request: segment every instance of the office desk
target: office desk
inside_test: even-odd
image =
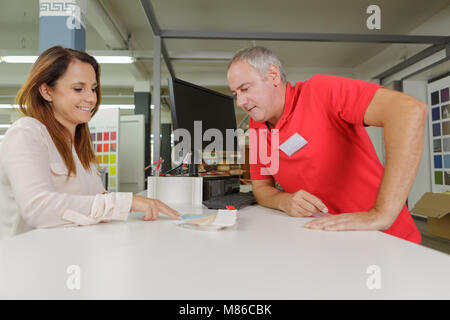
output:
[[[132,215],[127,222],[114,222],[84,227],[35,230],[0,242],[0,298],[79,299],[349,299],[388,299],[399,298],[450,299],[450,256],[379,232],[352,231],[346,232],[328,232],[302,228],[310,218],[291,218],[280,212],[257,206],[241,209],[237,224],[230,229],[218,231],[196,231],[176,226],[173,221],[163,217],[154,222],[144,222],[140,213]],[[67,273],[67,268],[72,265],[80,266],[80,290],[69,290],[66,283],[72,275]],[[380,289],[369,289],[366,282],[373,274],[367,274],[368,266],[379,266]]]

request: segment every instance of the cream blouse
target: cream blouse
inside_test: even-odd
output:
[[[23,117],[15,122],[7,131],[0,145],[0,239],[35,228],[41,228],[95,224],[103,221],[120,220],[127,220],[130,211],[132,200],[132,193],[122,193],[118,192],[106,193],[101,181],[100,174],[93,163],[90,170],[84,170],[73,146],[72,151],[76,167],[76,177],[72,172],[71,177],[67,180],[67,169],[52,140],[45,126],[39,121],[30,117]]]

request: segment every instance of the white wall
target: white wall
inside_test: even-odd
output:
[[[383,166],[385,165],[385,155],[384,136],[384,132],[383,128],[377,127],[367,127],[366,130],[373,144],[378,157]]]

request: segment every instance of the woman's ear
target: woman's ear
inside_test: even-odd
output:
[[[48,85],[45,83],[44,83],[39,86],[39,91],[41,95],[46,101],[50,102],[52,101],[52,97],[50,93],[50,89]]]

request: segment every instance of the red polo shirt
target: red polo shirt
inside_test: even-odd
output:
[[[315,75],[306,82],[296,83],[294,87],[287,85],[284,110],[282,115],[275,128],[279,130],[279,144],[281,145],[297,132],[308,143],[290,156],[279,149],[279,169],[272,176],[286,192],[292,193],[300,190],[304,190],[316,196],[324,202],[330,213],[334,214],[367,211],[374,206],[384,169],[378,158],[372,143],[363,124],[363,119],[367,108],[374,94],[381,86],[368,82],[329,75]],[[417,243],[421,243],[421,236],[405,204],[392,226],[383,232]],[[261,174],[265,167],[269,168],[272,164],[260,160],[257,142],[262,129],[267,132],[267,152],[270,157],[271,135],[265,123],[259,123],[250,118],[249,127],[256,130],[257,140],[251,139],[250,150],[258,152],[257,163],[250,166],[251,178],[255,180],[268,179],[267,175]]]

